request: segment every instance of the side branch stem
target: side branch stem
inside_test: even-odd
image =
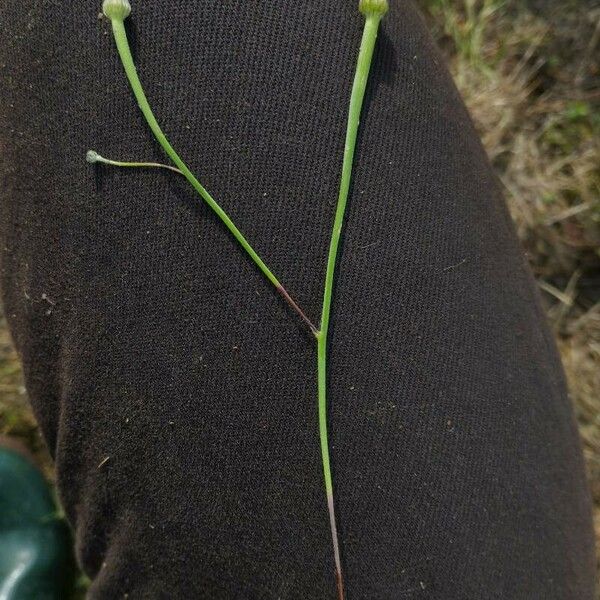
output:
[[[297,304],[285,290],[280,282],[260,257],[227,214],[202,185],[179,156],[169,142],[159,125],[152,111],[138,76],[137,71],[131,53],[123,20],[117,19],[111,19],[113,32],[118,51],[126,74],[139,106],[153,134],[171,160],[206,203],[217,215],[238,242],[265,276],[277,290],[279,290],[290,306],[308,325],[313,333],[317,330]]]
[[[105,158],[101,156],[96,156],[94,162],[102,163],[107,165],[125,168],[155,168],[166,169],[181,175],[184,174],[177,168],[172,166],[159,163],[149,162],[132,162],[118,161]]]

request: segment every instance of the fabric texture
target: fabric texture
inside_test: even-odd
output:
[[[3,302],[24,366],[28,393],[56,464],[60,496],[75,532],[77,557],[92,582],[89,598],[323,599],[336,597],[332,553],[317,434],[315,344],[310,334],[182,178],[167,172],[92,167],[84,161],[87,149],[121,160],[166,160],[145,124],[122,71],[107,19],[98,18],[100,0],[4,1],[0,5],[0,214]],[[420,16],[411,3],[393,0],[380,32],[362,121],[334,300],[329,413],[333,472],[348,599],[498,599],[593,600],[594,564],[590,506],[577,434],[557,354],[499,188],[471,122]],[[327,251],[338,189],[348,102],[363,22],[354,1],[224,2],[173,0],[164,3],[135,1],[127,26],[140,76],[157,116],[172,143],[312,319],[318,322]]]

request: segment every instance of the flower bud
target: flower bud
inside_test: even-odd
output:
[[[93,150],[88,150],[87,154],[86,155],[86,161],[89,163],[93,163],[91,164],[98,162],[100,155],[96,152]]]
[[[388,1],[386,0],[359,0],[359,10],[363,15],[367,16],[376,16],[383,17],[387,12],[389,8]]]
[[[131,11],[131,6],[128,0],[104,0],[102,7],[103,12],[106,17],[112,20],[118,20],[122,21],[130,15]]]

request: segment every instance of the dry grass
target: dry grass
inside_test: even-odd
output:
[[[18,438],[28,446],[38,452],[42,444],[32,415],[28,406],[26,394],[22,379],[22,374],[16,353],[12,346],[4,319],[0,318],[0,434]]]
[[[565,0],[420,0],[435,34],[447,56],[455,79],[472,113],[492,161],[503,184],[522,241],[548,303],[548,316],[559,343],[579,421],[596,509],[597,532],[600,537],[600,2]],[[0,432],[20,437],[38,452],[43,452],[35,425],[27,408],[16,358],[0,321]]]

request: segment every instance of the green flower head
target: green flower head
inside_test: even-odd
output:
[[[387,12],[389,8],[388,1],[386,0],[359,0],[359,11],[366,16],[370,16],[374,15],[376,16],[383,17]]]
[[[104,0],[102,7],[103,12],[106,17],[112,20],[123,20],[128,17],[131,12],[131,6],[128,0]]]

